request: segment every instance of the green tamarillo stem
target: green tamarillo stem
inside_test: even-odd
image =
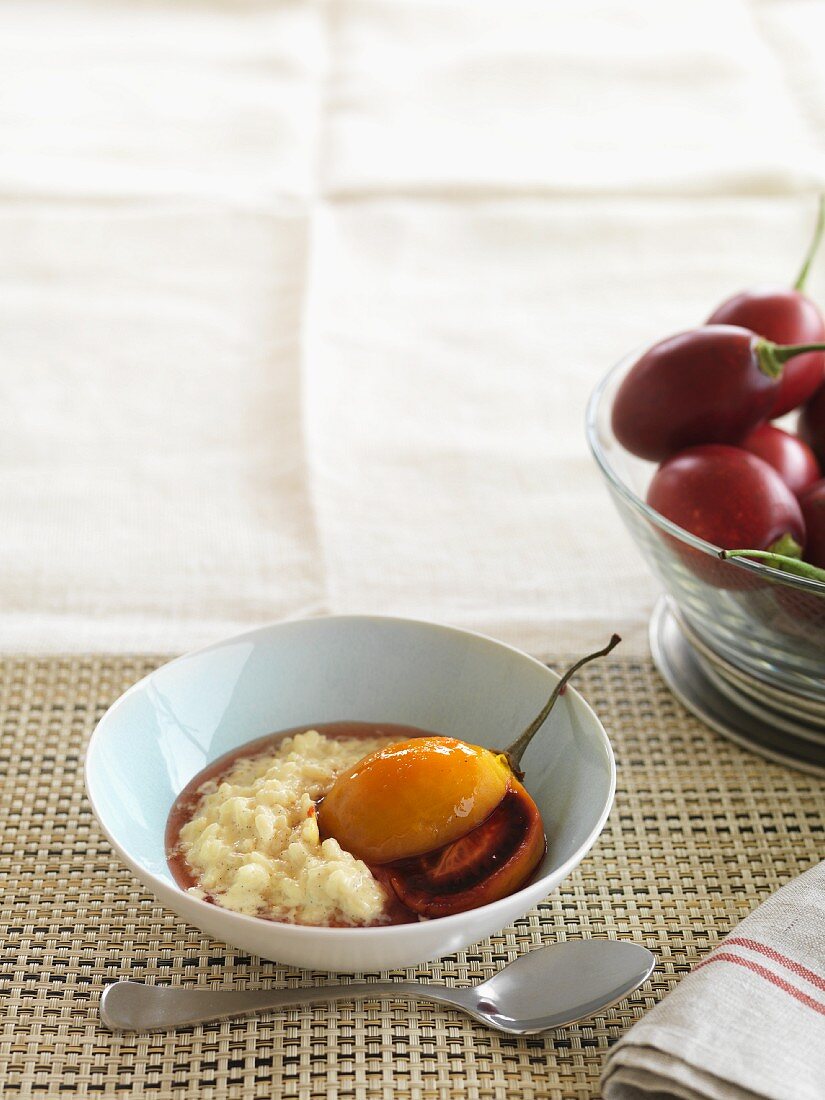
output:
[[[825,351],[825,344],[779,345],[760,337],[754,341],[753,349],[757,358],[759,369],[770,378],[777,379],[781,376],[783,367],[787,361],[795,356],[810,352]]]
[[[520,762],[525,751],[536,732],[541,728],[572,676],[585,664],[593,660],[607,655],[621,640],[620,636],[614,633],[609,642],[605,647],[580,659],[569,668],[560,679],[542,710],[524,731],[504,753],[513,772],[519,780],[524,774],[520,767]]]
[[[793,537],[790,533],[785,533],[773,543],[768,546],[767,551],[773,554],[795,559],[801,559],[802,555],[802,547]]]
[[[741,558],[758,560],[776,569],[801,577],[825,583],[825,570],[803,561],[798,558],[766,551],[743,549],[739,550],[721,550],[718,555],[725,560],[732,558]]]
[[[792,288],[803,293],[811,266],[819,247],[825,228],[825,195],[820,195],[818,202],[818,215],[813,236],[798,276]]]

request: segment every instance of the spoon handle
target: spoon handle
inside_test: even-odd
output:
[[[385,997],[396,997],[426,1000],[450,1005],[467,1010],[462,994],[466,991],[409,982],[334,984],[315,987],[244,990],[211,989],[153,986],[127,981],[118,981],[108,986],[102,995],[99,1009],[101,1022],[112,1031],[137,1031],[171,1030],[200,1023],[301,1004]]]

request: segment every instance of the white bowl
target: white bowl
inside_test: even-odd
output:
[[[166,861],[163,838],[168,814],[179,791],[209,762],[246,742],[278,730],[340,720],[392,722],[449,735],[489,747],[505,747],[539,711],[559,678],[543,665],[513,648],[476,634],[423,622],[379,617],[346,616],[288,622],[258,629],[170,662],[130,688],[105,714],[91,738],[86,757],[86,787],[95,815],[115,850],[138,878],[171,910],[207,933],[245,951],[305,968],[352,972],[404,967],[455,951],[505,927],[552,891],[585,856],[604,826],[615,791],[615,764],[609,741],[595,714],[573,689],[564,694],[523,758],[527,786],[543,817],[549,846],[536,878],[508,898],[460,914],[417,923],[373,928],[317,928],[269,921],[232,912],[188,895],[175,883]]]

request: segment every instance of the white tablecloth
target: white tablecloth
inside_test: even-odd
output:
[[[584,401],[599,377],[627,349],[703,319],[719,298],[754,281],[792,279],[802,255],[825,174],[825,5],[819,0],[701,0],[679,5],[652,0],[401,0],[7,3],[0,8],[0,648],[7,650],[180,650],[271,619],[362,610],[425,617],[483,630],[542,654],[602,642],[614,627],[640,652],[656,586],[614,512],[584,445]],[[811,288],[825,290],[825,254]]]

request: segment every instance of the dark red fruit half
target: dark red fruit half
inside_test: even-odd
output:
[[[387,867],[390,883],[403,904],[419,915],[431,918],[462,912],[504,898],[525,885],[542,859],[545,849],[545,838],[538,808],[522,785],[514,778],[511,786],[497,807],[483,823],[458,840],[426,855],[397,862]]]

